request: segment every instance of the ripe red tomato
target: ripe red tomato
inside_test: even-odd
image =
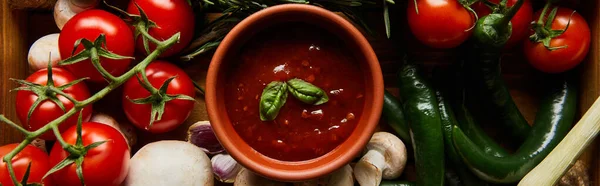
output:
[[[188,117],[193,109],[194,101],[186,100],[172,100],[166,103],[164,113],[161,120],[156,121],[149,127],[151,112],[151,104],[136,104],[127,99],[147,98],[151,94],[140,85],[137,79],[134,77],[125,82],[122,99],[124,111],[129,120],[137,127],[155,133],[161,133],[171,131],[184,122]],[[149,81],[156,89],[160,88],[169,77],[178,76],[170,82],[167,91],[167,95],[175,95],[180,94],[194,97],[195,93],[194,87],[192,81],[186,73],[176,66],[165,61],[155,61],[148,66],[145,71]]]
[[[552,39],[550,43],[550,47],[556,47],[565,46],[568,47],[551,51],[551,50],[546,49],[542,43],[538,43],[527,40],[524,43],[524,53],[530,64],[538,70],[548,73],[559,73],[569,70],[573,68],[583,61],[589,50],[590,44],[590,29],[585,19],[578,13],[574,13],[572,17],[573,10],[571,9],[560,7],[555,18],[550,27],[554,30],[558,30],[565,29],[570,20],[570,24],[567,30],[561,35]],[[533,17],[537,20],[541,14],[541,10],[535,13],[537,14]]]
[[[474,17],[460,4],[455,0],[417,0],[418,14],[413,0],[408,3],[407,13],[408,23],[413,34],[419,41],[428,46],[435,48],[452,48],[456,47],[468,39],[471,34],[471,30],[469,30],[475,23]]]
[[[180,41],[167,50],[162,53],[159,57],[168,57],[181,52],[191,41],[194,33],[194,14],[192,9],[186,0],[133,0],[128,4],[127,13],[139,15],[139,11],[135,5],[136,2],[145,13],[151,21],[152,21],[158,26],[149,29],[149,34],[155,38],[162,41],[167,39],[178,32],[180,32]],[[137,51],[146,54],[141,37],[141,34],[136,40],[136,47]],[[149,41],[151,51],[155,49],[155,45]]]
[[[513,47],[518,43],[528,36],[533,14],[533,9],[530,0],[524,0],[523,4],[519,10],[511,20],[512,28],[512,33],[510,38],[506,44],[504,48],[509,48]],[[477,13],[480,18],[490,14],[492,10],[482,2],[478,2],[471,6]],[[510,0],[506,3],[508,7],[512,7],[518,0]],[[498,4],[501,0],[489,0],[490,2]]]
[[[84,158],[82,168],[84,180],[87,186],[117,186],[121,184],[128,173],[130,156],[130,150],[127,144],[126,140],[120,132],[112,127],[107,125],[93,122],[86,122],[82,124],[82,137],[83,145],[86,146],[99,141],[106,141],[105,143],[88,151]],[[74,163],[52,174],[54,181],[60,185],[76,186],[81,184],[76,172],[76,164]],[[58,142],[53,147],[50,153],[50,165],[56,165],[70,155],[64,150]],[[76,125],[61,134],[66,143],[72,144],[76,143],[77,136]]]
[[[108,12],[101,10],[94,9],[79,13],[69,20],[64,26],[59,37],[59,51],[63,60],[71,56],[76,41],[83,38],[87,39],[93,42],[101,34],[105,34],[106,40],[106,49],[111,52],[123,56],[133,56],[134,53],[133,34],[128,25],[118,17]],[[79,78],[90,77],[90,81],[101,83],[105,81],[101,75],[94,67],[89,59],[75,64],[64,66]],[[131,59],[115,60],[100,57],[101,64],[108,72],[114,76],[118,76],[125,73],[132,61]],[[85,48],[81,44],[77,49],[75,55]]]
[[[50,100],[46,100],[40,103],[31,115],[29,122],[28,124],[27,121],[28,112],[35,102],[38,97],[33,91],[20,90],[17,92],[16,103],[16,109],[17,115],[22,125],[29,131],[34,131],[44,126],[48,123],[61,116],[67,111],[74,107],[74,104],[62,95],[56,95],[65,107],[65,111],[62,110],[57,104]],[[88,89],[84,82],[80,82],[62,91],[79,101],[83,101],[91,96]],[[57,87],[64,85],[76,80],[76,77],[66,70],[59,68],[52,68],[54,86]],[[46,69],[41,69],[28,77],[26,81],[42,85],[46,85],[48,80],[47,76],[48,70]],[[77,124],[79,113],[77,113],[70,117],[63,123],[59,125],[59,129],[61,132],[69,128],[69,127]],[[87,121],[91,118],[92,106],[90,105],[83,109],[83,121]],[[40,138],[47,140],[54,140],[55,138],[51,130],[40,136]]]
[[[21,182],[24,175],[30,162],[31,163],[30,172],[28,179],[28,183],[42,183],[46,186],[53,186],[52,178],[47,178],[42,181],[43,176],[49,171],[51,167],[49,163],[48,156],[45,152],[31,145],[28,145],[12,159],[12,165],[16,176],[19,182]],[[0,160],[0,185],[7,186],[14,186],[14,185],[10,177],[6,163]],[[16,148],[19,144],[15,143],[16,144],[10,144],[0,147],[0,159],[6,155],[11,151]]]

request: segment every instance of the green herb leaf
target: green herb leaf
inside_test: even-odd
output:
[[[326,93],[320,88],[310,83],[300,79],[297,78],[286,81],[289,87],[289,90],[294,97],[305,103],[315,105],[320,105],[326,103],[329,99]]]
[[[263,121],[267,121],[274,120],[277,116],[281,108],[285,103],[288,95],[287,88],[287,84],[282,82],[274,81],[266,86],[262,93],[259,106],[260,114],[260,119]]]

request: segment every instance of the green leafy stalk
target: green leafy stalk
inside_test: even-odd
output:
[[[227,33],[239,22],[250,15],[265,8],[281,4],[287,4],[291,3],[300,4],[309,4],[325,8],[334,11],[342,12],[346,17],[363,28],[368,34],[373,34],[371,30],[364,20],[361,13],[364,8],[375,7],[383,8],[384,12],[384,21],[386,29],[386,33],[389,39],[391,33],[390,26],[390,22],[388,10],[388,4],[395,4],[394,0],[383,0],[382,4],[379,0],[246,0],[242,1],[238,0],[202,0],[200,3],[202,7],[210,7],[222,11],[223,15],[218,18],[214,21],[206,26],[199,36],[183,51],[187,53],[179,58],[184,61],[190,61],[195,57],[211,51],[216,48]]]

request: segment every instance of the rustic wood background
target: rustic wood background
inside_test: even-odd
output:
[[[51,11],[44,9],[26,9],[30,6],[23,3],[38,1],[43,2],[52,0],[1,0],[0,5],[0,59],[0,113],[17,122],[17,118],[14,109],[16,93],[8,91],[18,86],[8,78],[24,79],[32,72],[28,67],[26,55],[29,47],[36,39],[47,34],[60,32],[54,23]],[[384,73],[386,88],[396,93],[394,76],[401,63],[402,56],[405,51],[419,59],[429,69],[434,66],[445,66],[455,60],[458,49],[444,50],[436,50],[425,47],[414,40],[407,28],[405,15],[406,1],[397,0],[397,4],[391,7],[392,39],[385,38],[382,15],[378,9],[367,14],[368,21],[373,27],[377,34],[368,37],[378,56]],[[600,14],[600,2],[596,0],[582,0],[576,8],[587,19],[592,31],[592,40],[590,52],[584,64],[579,66],[580,82],[579,116],[585,112],[600,94]],[[528,121],[532,121],[535,115],[537,102],[536,83],[539,79],[539,73],[530,67],[524,60],[518,47],[503,56],[503,72],[516,102]],[[149,142],[166,139],[185,140],[187,127],[197,121],[208,119],[203,99],[199,97],[190,119],[183,125],[174,131],[166,134],[154,134],[138,131],[138,141],[134,151]],[[120,89],[112,93],[103,100],[94,105],[94,110],[110,114],[121,122],[128,122],[121,110],[120,101]],[[203,85],[211,55],[206,55],[191,62],[180,63],[193,79]],[[600,185],[600,161],[596,160],[598,156],[598,146],[595,142],[581,158],[589,166],[592,185]],[[0,145],[19,142],[23,138],[21,134],[7,125],[0,124]],[[412,167],[408,167],[404,177],[414,177]],[[115,0],[109,2],[118,4],[122,7],[128,2]],[[213,19],[219,14],[209,14],[207,19]],[[386,125],[380,125],[382,130],[387,130]],[[10,3],[18,4],[11,9]]]

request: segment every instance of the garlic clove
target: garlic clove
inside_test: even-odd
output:
[[[222,182],[227,183],[232,183],[234,182],[237,175],[243,167],[237,163],[237,161],[227,154],[218,154],[214,156],[213,156],[211,160],[213,172],[217,179]]]
[[[35,41],[31,46],[28,53],[28,63],[31,70],[35,71],[49,67],[48,66],[48,62],[51,62],[52,66],[56,67],[61,58],[59,51],[58,40],[59,36],[58,32],[53,34],[50,34],[42,37]]]
[[[189,127],[188,132],[188,136],[187,141],[199,147],[208,154],[218,154],[224,152],[224,149],[219,142],[213,131],[209,121],[200,121],[196,123]]]

